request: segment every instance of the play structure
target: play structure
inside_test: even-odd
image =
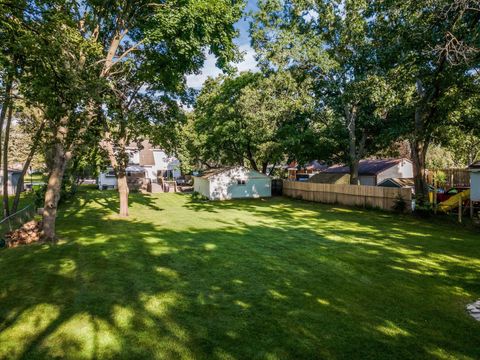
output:
[[[439,203],[437,207],[437,211],[446,213],[451,211],[455,209],[460,206],[466,201],[470,200],[470,189],[469,189],[452,196],[445,201]]]

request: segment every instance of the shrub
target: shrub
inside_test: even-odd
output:
[[[60,204],[72,198],[76,194],[78,186],[76,182],[69,176],[65,176],[62,183],[60,198],[59,203]],[[34,201],[35,207],[39,208],[44,206],[45,192],[46,194],[47,184],[34,190]]]
[[[191,193],[192,202],[193,201],[204,201],[209,199],[205,196],[196,191],[195,191]]]
[[[420,217],[428,218],[429,217],[433,214],[433,207],[431,203],[425,202],[427,203],[420,204],[416,204],[414,214]]]
[[[447,177],[444,171],[437,171],[435,174],[435,183],[437,187],[442,187],[446,185]]]
[[[401,194],[398,194],[394,201],[393,210],[399,213],[403,213],[407,211],[408,204],[405,200]]]

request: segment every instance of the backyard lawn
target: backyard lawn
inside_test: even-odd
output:
[[[0,251],[0,358],[145,359],[374,359],[480,359],[480,324],[466,314],[465,306],[480,297],[480,235],[448,224],[436,223],[379,212],[348,209],[279,198],[208,203],[192,201],[190,196],[177,194],[131,195],[131,217],[127,219],[117,217],[117,193],[83,189],[59,214],[58,231],[62,240],[58,246],[37,245]]]

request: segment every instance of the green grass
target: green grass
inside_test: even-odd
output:
[[[40,173],[34,173],[36,174],[28,175],[28,173],[25,177],[25,183],[30,183],[30,181],[35,182],[45,182],[48,180],[48,176],[44,174]]]
[[[0,358],[143,359],[431,359],[480,359],[480,325],[466,314],[465,305],[480,297],[480,234],[454,226],[379,212],[348,209],[279,198],[208,203],[191,201],[187,195],[167,194],[155,196],[131,195],[131,218],[117,218],[118,203],[114,192],[81,191],[59,214],[58,232],[62,240],[58,246],[38,245],[0,251]]]

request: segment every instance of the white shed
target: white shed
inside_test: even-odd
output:
[[[250,198],[271,197],[271,178],[261,173],[254,170],[248,169],[242,166],[231,167],[209,170],[198,176],[194,176],[194,191],[198,192],[211,200],[222,200],[238,198]]]
[[[480,201],[480,161],[477,161],[469,166],[470,176],[470,184],[471,188],[470,197],[471,201]]]

